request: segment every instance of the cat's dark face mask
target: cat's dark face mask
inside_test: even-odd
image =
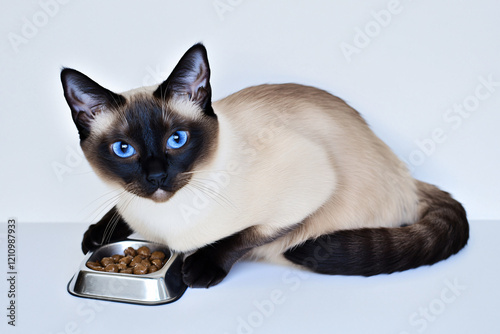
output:
[[[205,48],[198,44],[188,50],[167,80],[153,90],[132,91],[118,95],[102,87],[81,73],[71,69],[64,69],[61,74],[66,99],[71,109],[74,121],[79,131],[82,148],[88,160],[96,172],[106,181],[117,184],[130,193],[159,202],[166,201],[178,190],[188,183],[194,172],[194,168],[208,159],[217,146],[218,128],[217,118],[211,106],[211,90],[209,82],[210,73]]]

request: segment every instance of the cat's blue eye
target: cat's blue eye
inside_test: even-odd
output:
[[[133,146],[125,142],[119,141],[114,143],[113,142],[112,147],[113,151],[118,157],[123,158],[127,158],[133,156],[136,152]]]
[[[188,138],[188,134],[187,131],[177,131],[174,133],[168,138],[167,143],[167,148],[170,149],[176,149],[180,148],[186,144]]]

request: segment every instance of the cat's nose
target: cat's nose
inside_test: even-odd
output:
[[[164,164],[160,159],[152,159],[148,160],[144,167],[145,167],[147,181],[154,185],[158,187],[164,183],[167,178],[166,166]]]
[[[151,183],[156,186],[158,186],[162,185],[165,181],[167,177],[167,173],[163,172],[158,172],[154,173],[150,173],[147,177],[147,180]]]

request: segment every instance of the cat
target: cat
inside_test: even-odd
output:
[[[211,287],[222,281],[236,262],[242,258],[263,260],[290,265],[323,274],[368,276],[405,270],[438,262],[456,253],[468,243],[469,227],[465,210],[450,194],[412,177],[406,167],[396,156],[371,130],[360,114],[339,98],[319,89],[295,84],[268,84],[247,88],[213,103],[207,50],[202,44],[195,44],[184,54],[167,79],[159,85],[140,88],[119,94],[110,91],[76,70],[64,67],[61,73],[64,95],[79,133],[81,147],[87,160],[100,178],[121,192],[115,206],[85,232],[82,243],[84,253],[106,242],[123,240],[136,231],[149,240],[166,244],[174,251],[184,254],[182,273],[184,282],[191,287]]]

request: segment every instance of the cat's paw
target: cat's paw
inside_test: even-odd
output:
[[[199,288],[208,288],[221,282],[226,276],[228,272],[221,267],[209,252],[202,249],[200,249],[185,259],[183,264],[182,271],[184,283],[190,287]]]
[[[114,206],[109,212],[104,215],[98,223],[90,225],[83,237],[82,243],[81,245],[83,253],[85,254],[89,251],[93,251],[104,244],[124,240],[134,232],[121,217]]]
[[[84,234],[83,239],[81,244],[82,250],[84,254],[88,253],[89,251],[93,251],[101,246],[102,236],[103,235],[96,237],[96,224],[93,225],[90,225],[86,232]]]

